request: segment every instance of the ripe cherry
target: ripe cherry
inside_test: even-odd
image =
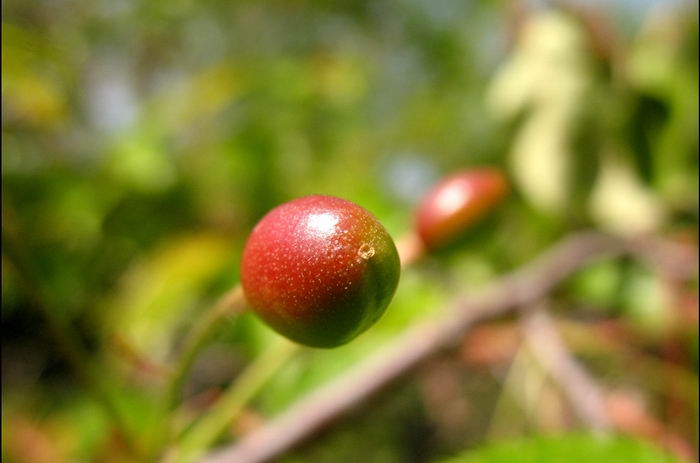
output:
[[[449,243],[469,227],[483,217],[497,205],[506,195],[508,191],[508,183],[504,176],[499,170],[491,168],[481,168],[460,171],[444,179],[429,192],[419,206],[416,215],[416,230],[425,247],[429,249],[434,249]]]
[[[347,343],[375,323],[383,313],[394,294],[400,274],[399,258],[392,238],[373,215],[354,203],[336,197],[315,195],[300,198],[281,205],[270,211],[254,228],[244,249],[241,268],[242,284],[248,303],[263,320],[279,333],[297,342],[316,347],[332,347]]]

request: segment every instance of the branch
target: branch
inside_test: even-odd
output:
[[[605,396],[602,390],[595,381],[570,353],[560,336],[551,318],[542,306],[526,313],[523,321],[527,345],[546,371],[555,381],[580,419],[592,429],[600,431],[608,430],[610,426],[606,409]]]
[[[692,446],[670,428],[647,412],[641,404],[632,395],[619,391],[604,390],[569,351],[559,334],[556,325],[546,310],[540,308],[526,314],[524,324],[527,344],[537,359],[556,382],[581,420],[591,428],[598,431],[606,431],[612,428],[625,433],[638,436],[654,442],[661,447],[676,455],[680,461],[696,461],[696,453]]]
[[[624,252],[625,244],[622,240],[593,232],[588,232],[575,235],[563,241],[531,264],[498,280],[476,297],[458,297],[442,318],[419,323],[399,336],[380,351],[325,385],[314,391],[261,428],[244,437],[237,443],[218,451],[203,459],[201,463],[257,463],[267,461],[281,454],[311,435],[323,426],[343,414],[435,352],[454,343],[465,330],[476,323],[537,302],[563,280],[579,268],[595,259]]]

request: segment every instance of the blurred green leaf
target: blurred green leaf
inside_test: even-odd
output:
[[[669,293],[660,276],[645,269],[631,268],[626,278],[622,295],[626,319],[635,329],[644,334],[653,338],[660,338],[668,333],[673,324],[674,316]]]
[[[620,296],[619,292],[623,281],[623,270],[618,262],[611,260],[605,260],[591,265],[575,274],[567,285],[568,293],[580,303],[594,309],[613,311],[618,308]]]
[[[230,263],[233,250],[227,237],[209,233],[200,233],[178,238],[162,245],[159,250],[136,264],[128,271],[115,291],[105,302],[105,331],[118,337],[147,358],[163,361],[172,347],[172,342],[179,329],[183,327],[188,310],[200,300],[203,286]]]
[[[120,183],[137,191],[149,193],[162,191],[174,184],[176,180],[176,174],[175,167],[163,148],[153,136],[136,131],[119,139],[114,147],[107,166],[108,173]]]
[[[515,179],[523,193],[534,205],[550,213],[561,214],[569,203],[571,178],[577,173],[572,172],[572,160],[568,141],[573,129],[572,123],[581,107],[591,78],[587,54],[584,46],[582,32],[572,19],[558,12],[546,11],[539,13],[534,13],[524,27],[522,39],[518,43],[513,54],[492,81],[488,102],[495,114],[504,119],[509,119],[525,112],[524,119],[511,148],[510,165]]]
[[[614,153],[606,153],[601,167],[601,171],[590,200],[591,215],[595,218],[601,227],[610,231],[624,235],[633,235],[652,232],[659,229],[664,220],[666,212],[663,205],[650,189],[644,186],[636,173],[629,164],[623,161]]]
[[[582,463],[618,462],[633,463],[673,463],[679,461],[646,443],[632,438],[616,436],[601,436],[581,434],[573,434],[558,436],[542,436],[523,439],[517,441],[492,443],[458,457],[442,460],[443,463],[567,463],[571,462]]]

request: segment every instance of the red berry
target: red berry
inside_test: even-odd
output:
[[[433,249],[448,243],[485,215],[506,196],[508,189],[508,182],[499,170],[486,168],[460,171],[444,179],[429,192],[418,208],[416,218],[416,228],[419,236],[427,248]]]
[[[248,303],[261,318],[282,335],[300,343],[317,347],[334,347],[348,342],[370,327],[383,313],[394,294],[400,274],[399,258],[394,244],[388,233],[373,215],[358,205],[336,197],[314,195],[297,199],[281,205],[270,211],[254,228],[244,249],[241,268],[242,284]]]

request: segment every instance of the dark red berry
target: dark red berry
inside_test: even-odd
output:
[[[281,205],[270,211],[254,228],[244,249],[241,268],[242,284],[248,302],[255,312],[280,334],[300,343],[317,347],[334,347],[348,342],[364,331],[379,319],[393,296],[399,279],[400,267],[397,251],[389,234],[372,214],[354,203],[335,197],[314,195],[297,199]]]
[[[416,229],[419,236],[427,248],[432,249],[439,247],[451,241],[493,209],[506,195],[508,191],[508,183],[504,176],[499,170],[490,168],[468,170],[460,171],[444,179],[429,192],[418,208],[416,218]]]

